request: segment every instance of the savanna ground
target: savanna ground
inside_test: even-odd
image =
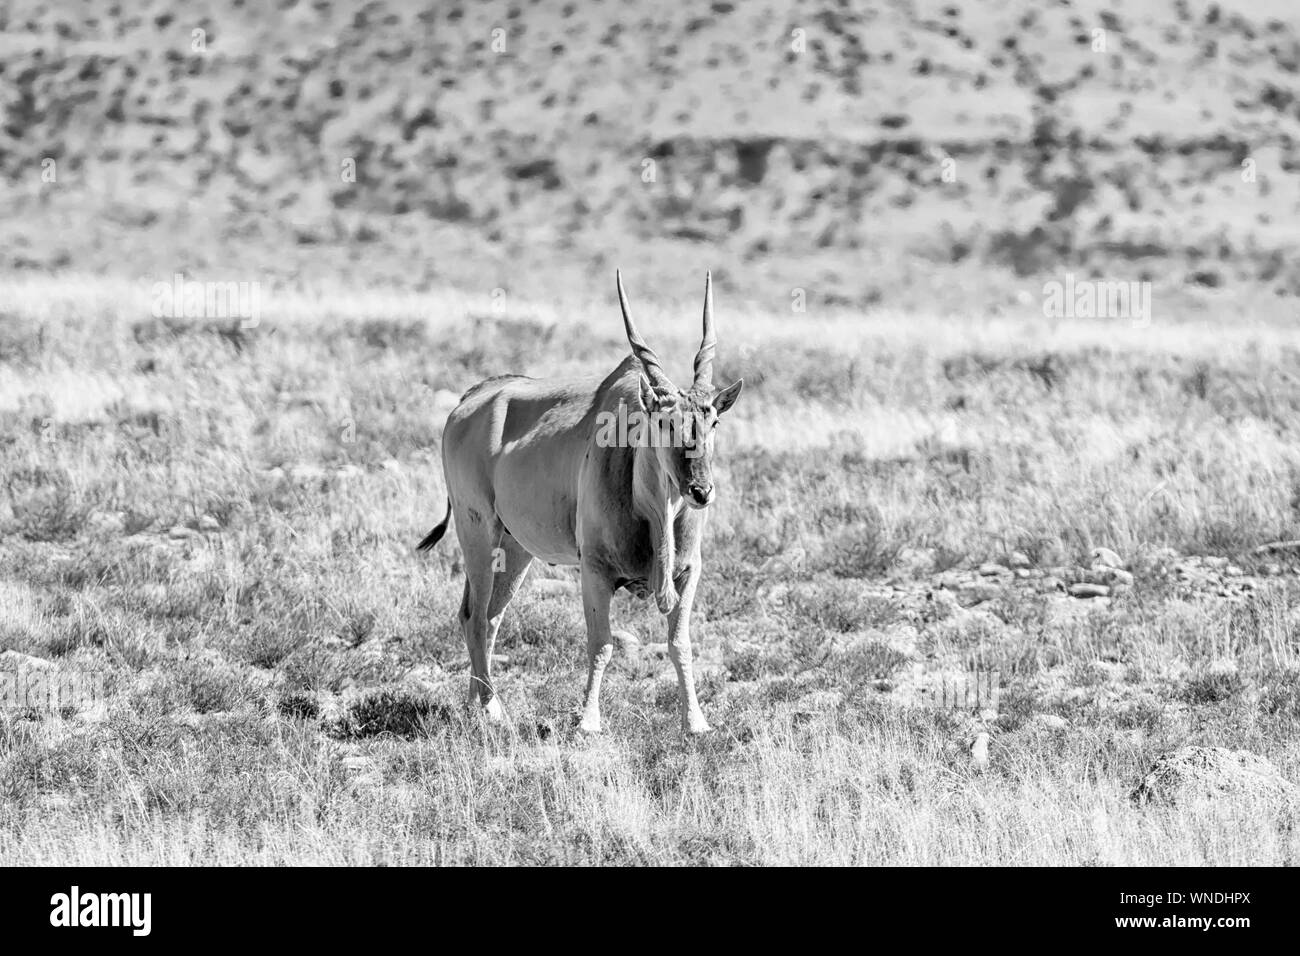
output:
[[[496,673],[511,724],[490,729],[462,711],[468,661],[454,617],[461,589],[454,535],[425,557],[412,547],[444,511],[438,435],[461,390],[490,373],[603,372],[626,352],[611,293],[561,310],[448,293],[396,296],[324,290],[264,296],[262,321],[153,318],[138,286],[67,278],[5,281],[0,340],[0,670],[101,674],[107,695],[53,712],[9,706],[0,715],[0,861],[7,863],[416,863],[1277,864],[1295,862],[1300,843],[1288,817],[1233,803],[1174,810],[1135,807],[1128,793],[1159,752],[1188,743],[1245,748],[1270,759],[1294,780],[1300,768],[1296,551],[1257,547],[1300,536],[1296,369],[1300,334],[1282,328],[1045,320],[1036,306],[996,319],[943,320],[899,314],[795,316],[719,298],[720,382],[744,375],[747,390],[719,432],[718,475],[694,630],[710,736],[682,739],[658,613],[628,596],[614,602],[615,627],[627,630],[604,689],[605,735],[587,740],[572,727],[585,670],[582,614],[570,570],[537,566],[502,626]],[[693,281],[661,299],[632,287],[640,322],[673,371],[687,367],[697,332],[699,290]],[[998,683],[996,706],[946,705],[942,688],[977,668]],[[1094,549],[1113,550],[1127,570],[1094,566]],[[987,766],[971,758],[977,733],[989,733]],[[1070,597],[1069,588],[1091,581],[1104,596]]]

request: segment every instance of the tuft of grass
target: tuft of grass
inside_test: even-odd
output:
[[[346,736],[357,738],[387,735],[409,739],[428,735],[437,725],[446,723],[451,719],[452,711],[448,706],[416,693],[400,688],[384,688],[369,691],[349,706],[340,727],[341,732]]]
[[[1229,661],[1214,661],[1187,678],[1181,691],[1181,698],[1192,704],[1215,704],[1230,700],[1240,694],[1246,687],[1245,681],[1235,665]]]
[[[309,721],[317,719],[320,715],[321,709],[319,700],[315,694],[302,691],[290,691],[280,697],[277,701],[277,711],[286,718]]]

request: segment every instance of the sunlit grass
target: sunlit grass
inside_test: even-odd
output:
[[[489,732],[460,713],[467,659],[453,620],[461,591],[454,537],[426,557],[411,550],[444,509],[438,440],[445,415],[463,388],[492,373],[597,374],[626,350],[612,303],[514,304],[504,313],[459,292],[397,295],[331,290],[266,295],[261,323],[233,336],[231,321],[158,321],[130,284],[70,280],[0,282],[0,648],[107,675],[110,700],[90,715],[0,715],[0,861],[16,863],[543,862],[678,863],[1294,863],[1297,838],[1279,817],[1241,806],[1173,813],[1133,808],[1126,793],[1157,752],[1188,742],[1251,748],[1295,776],[1297,604],[1291,553],[1256,555],[1258,544],[1300,538],[1300,397],[1291,380],[1300,334],[1271,326],[1227,332],[1195,325],[987,320],[898,315],[769,316],[720,306],[720,380],[744,376],[747,391],[719,432],[720,499],[712,511],[698,621],[702,700],[717,731],[698,743],[677,738],[671,667],[650,648],[618,656],[606,688],[607,735],[593,742],[574,737],[570,718],[581,686],[582,618],[576,599],[525,591],[503,626],[498,675],[512,727]],[[1012,588],[970,612],[925,599],[932,574],[1023,551],[1037,569],[1076,568],[1099,545],[1120,551],[1139,577],[1134,589],[1099,607]],[[962,664],[976,652],[1005,682],[986,773],[973,769],[967,749],[973,718],[928,707],[916,693],[933,670]],[[1282,571],[1242,599],[1178,592],[1158,568],[1160,550],[1226,556],[1250,574],[1275,561]],[[688,366],[698,320],[646,301],[638,315],[672,370]],[[647,644],[663,640],[663,622],[645,605],[619,598],[614,618]],[[1045,730],[1037,715],[1063,718],[1064,728]]]

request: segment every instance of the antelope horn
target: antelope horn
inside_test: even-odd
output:
[[[696,388],[708,388],[712,386],[713,366],[716,350],[716,337],[713,324],[713,301],[711,281],[711,272],[706,272],[706,284],[703,314],[703,335],[701,344],[694,361],[694,383]]]
[[[621,272],[616,269],[616,281],[619,300],[628,340],[636,357],[640,362],[653,387],[675,389],[667,376],[657,355],[642,338],[636,328],[632,318],[621,279]]]

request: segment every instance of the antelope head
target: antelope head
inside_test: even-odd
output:
[[[714,390],[713,367],[717,340],[714,332],[711,274],[706,274],[702,340],[694,361],[694,379],[690,388],[683,390],[674,385],[665,373],[661,361],[640,335],[632,318],[620,274],[616,273],[619,300],[628,340],[641,366],[640,397],[642,409],[649,421],[646,443],[653,449],[661,472],[690,507],[700,509],[707,507],[715,497],[712,470],[715,430],[719,417],[735,403],[743,387],[743,380],[738,380],[723,389]]]

